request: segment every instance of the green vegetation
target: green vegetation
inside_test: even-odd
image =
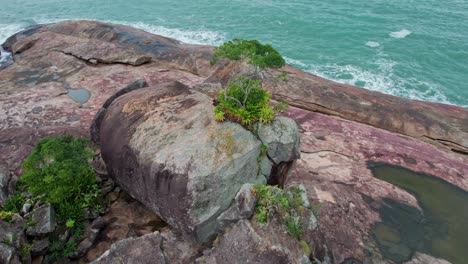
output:
[[[254,185],[254,193],[258,200],[256,206],[257,219],[260,223],[267,224],[269,217],[277,216],[285,227],[290,235],[298,239],[300,239],[304,231],[303,228],[300,217],[300,212],[303,205],[303,201],[301,197],[302,190],[295,187],[285,190],[281,189],[276,186],[264,185]]]
[[[60,220],[64,221],[68,220],[77,221],[83,220],[83,208],[95,208],[100,201],[101,196],[98,187],[94,171],[89,165],[87,160],[93,156],[90,142],[88,140],[75,138],[68,136],[56,138],[46,138],[41,140],[35,147],[23,165],[24,174],[20,179],[20,184],[25,185],[28,191],[36,196],[40,196],[43,201],[51,203],[54,207]]]
[[[280,80],[287,82],[288,80],[288,73],[287,71],[283,71],[280,75],[277,76],[277,79]]]
[[[227,84],[229,86],[221,91],[216,100],[217,104],[214,110],[215,114],[215,119],[220,122],[227,120],[231,120],[239,123],[248,128],[252,128],[252,125],[257,122],[268,123],[272,121],[275,115],[275,111],[270,105],[271,93],[262,87],[262,81],[253,79],[243,76],[237,76]],[[285,65],[285,61],[279,52],[270,45],[265,45],[256,40],[252,40],[234,39],[223,44],[216,49],[211,62],[214,65],[219,57],[237,61],[246,61],[255,67],[256,74],[262,78],[261,70],[268,68],[280,68]],[[288,78],[283,74],[283,78]]]
[[[21,193],[22,192],[17,191],[7,199],[7,200],[3,206],[3,210],[9,212],[17,213],[21,211],[23,205],[26,200],[26,196],[25,198]]]
[[[272,95],[266,90],[261,88],[259,80],[254,80],[244,77],[238,77],[235,81],[231,81],[228,88],[222,91],[217,98],[218,105],[215,108],[215,119],[218,121],[223,121],[227,119],[237,122],[247,127],[249,127],[257,122],[268,123],[272,121],[274,117],[274,110],[269,104]]]
[[[271,45],[267,44],[265,45],[256,40],[252,40],[234,39],[234,40],[226,42],[216,49],[211,62],[212,65],[216,64],[217,58],[222,57],[232,60],[238,61],[247,59],[249,63],[255,66],[259,69],[264,69],[265,67],[274,68],[280,68],[285,65],[285,61],[279,52],[272,47]]]
[[[0,219],[4,220],[5,221],[10,222],[12,219],[12,217],[14,213],[9,211],[2,211],[4,210],[0,211]]]
[[[71,219],[70,219],[66,221],[66,227],[69,228],[73,228],[75,225],[75,221]]]
[[[25,244],[23,244],[20,249],[20,254],[22,258],[26,258],[28,257],[30,253],[31,245],[27,243]]]
[[[59,259],[65,257],[71,257],[76,250],[77,246],[77,242],[73,239],[71,239],[66,242],[62,242],[58,240],[56,240],[52,241],[50,245],[50,249],[49,249],[51,253],[47,256],[47,261],[50,262],[55,262]]]
[[[24,203],[26,199],[21,193],[17,191],[12,195],[11,195],[0,209],[0,219],[7,221],[11,221],[14,214],[20,212]]]

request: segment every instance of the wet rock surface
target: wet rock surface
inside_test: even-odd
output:
[[[468,170],[466,156],[442,150],[432,145],[380,129],[317,113],[313,113],[293,107],[287,115],[298,122],[301,139],[301,155],[286,185],[303,184],[307,190],[309,199],[319,212],[318,223],[334,256],[334,261],[339,263],[348,258],[365,259],[373,259],[373,261],[383,261],[370,233],[373,224],[380,221],[379,209],[384,198],[388,198],[419,209],[416,198],[411,194],[391,184],[375,178],[367,166],[370,160],[406,167],[414,171],[423,172],[436,176],[464,190],[468,190]],[[370,251],[372,256],[368,256]]]

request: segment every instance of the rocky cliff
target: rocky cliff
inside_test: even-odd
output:
[[[275,100],[288,102],[293,107],[284,115],[296,121],[302,144],[300,156],[284,186],[301,184],[305,187],[310,201],[321,206],[318,218],[321,242],[331,251],[332,262],[372,260],[382,258],[369,231],[381,218],[378,209],[384,199],[388,198],[418,208],[418,201],[413,194],[373,177],[367,162],[383,162],[432,175],[464,190],[468,191],[468,110],[460,107],[404,99],[330,81],[287,66],[280,70],[266,70],[264,84],[272,93]],[[248,71],[247,65],[224,61],[212,67],[210,63],[213,47],[186,44],[125,26],[89,21],[68,21],[55,24],[36,26],[12,36],[3,44],[3,48],[13,53],[13,60],[0,70],[0,202],[13,192],[17,178],[21,175],[20,165],[39,138],[67,134],[88,137],[93,120],[108,99],[136,80],[144,79],[153,90],[126,96],[134,106],[113,103],[111,112],[115,115],[127,111],[138,111],[124,120],[129,127],[112,127],[108,121],[97,137],[115,146],[122,143],[131,146],[125,154],[139,155],[134,150],[147,147],[141,137],[143,129],[138,115],[150,110],[141,108],[152,104],[143,101],[162,92],[161,84],[177,80],[182,89],[172,103],[181,106],[170,113],[177,117],[178,110],[189,121],[192,106],[199,106],[197,112],[203,112],[202,102],[218,92],[231,76],[239,72]],[[233,230],[256,239],[261,231],[247,223],[239,222]],[[109,148],[102,151],[117,171],[120,160],[108,157],[115,149]],[[204,221],[194,217],[181,221],[191,228]],[[228,240],[236,235],[229,232],[226,239],[221,238],[219,249],[231,247]],[[215,249],[212,254],[203,257],[209,262],[223,259]],[[166,199],[147,205],[163,212]],[[149,149],[144,153],[163,156],[165,149]],[[154,238],[146,237],[154,244],[162,244],[160,236]],[[283,70],[288,72],[287,80],[277,79]],[[253,140],[248,146],[259,151],[260,146]],[[154,168],[155,161],[146,158],[148,168]],[[148,127],[160,117],[145,120]],[[211,142],[205,135],[200,135],[200,142]],[[193,122],[194,129],[208,124]],[[162,138],[152,137],[153,142],[161,142]],[[175,185],[187,187],[186,183],[175,182]],[[232,126],[233,133],[243,133]],[[213,194],[213,199],[219,199],[220,195]],[[148,199],[142,192],[141,200]],[[224,209],[229,205],[223,202]]]

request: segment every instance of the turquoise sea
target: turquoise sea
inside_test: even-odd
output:
[[[354,0],[350,1],[336,0],[205,0],[192,1],[146,0],[133,1],[120,0],[0,0],[0,42],[28,25],[54,22],[70,19],[89,19],[107,21],[129,25],[186,42],[216,45],[235,37],[254,39],[273,44],[287,59],[288,63],[311,73],[340,82],[353,84],[369,89],[408,98],[458,105],[468,107],[468,0]]]

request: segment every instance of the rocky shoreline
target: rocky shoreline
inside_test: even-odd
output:
[[[190,45],[125,26],[89,21],[67,21],[54,24],[37,26],[12,36],[2,46],[13,54],[13,60],[0,70],[0,203],[14,192],[17,179],[21,174],[21,164],[41,137],[71,135],[91,138],[102,147],[103,157],[112,175],[118,175],[130,154],[148,171],[154,172],[160,160],[148,162],[148,155],[170,157],[166,152],[144,146],[150,140],[156,146],[172,141],[171,150],[186,156],[188,151],[171,139],[171,135],[177,135],[180,142],[193,142],[193,138],[183,138],[184,133],[195,134],[211,126],[191,117],[194,110],[202,112],[209,108],[209,102],[233,75],[251,70],[247,64],[223,61],[214,66],[210,65],[213,48],[208,46]],[[375,178],[368,166],[369,161],[385,163],[432,175],[468,192],[468,110],[464,108],[400,98],[330,81],[287,66],[280,70],[265,70],[264,85],[272,92],[274,100],[286,102],[292,106],[283,116],[295,120],[301,140],[300,155],[289,173],[283,175],[284,186],[303,186],[312,205],[318,208],[318,228],[307,240],[316,244],[317,256],[330,263],[362,263],[393,262],[383,258],[370,232],[375,223],[382,221],[378,210],[387,198],[419,209],[417,197],[401,188]],[[107,263],[113,258],[136,254],[131,248],[143,248],[148,259],[162,258],[160,263],[173,263],[180,256],[179,263],[192,263],[198,258],[200,263],[240,263],[225,253],[231,248],[243,252],[233,241],[252,244],[252,251],[246,259],[265,256],[255,260],[306,263],[302,258],[304,247],[294,240],[279,234],[277,224],[268,229],[240,217],[225,235],[219,237],[214,247],[197,244],[165,230],[156,233],[140,232],[130,239],[111,245],[127,236],[124,232],[97,241],[84,262],[91,261],[110,248],[98,263]],[[195,187],[201,195],[213,195],[200,206],[193,208],[195,213],[187,219],[184,211],[172,216],[174,208],[188,208],[171,202],[179,198],[181,203],[193,198],[183,195],[186,191],[175,188],[164,201],[153,204],[148,195],[158,182],[143,182],[139,185],[153,184],[143,193],[127,181],[116,179],[124,190],[160,215],[175,230],[186,234],[203,227],[226,209],[243,184],[256,181],[238,181],[228,193],[220,208],[213,215],[211,201],[223,200],[216,193],[228,187],[215,181],[207,185],[213,190]],[[147,221],[139,222],[143,226],[157,219],[152,212],[145,213],[141,204],[137,214],[132,206],[122,206],[126,221],[120,219],[119,213],[101,215],[107,221],[123,221],[120,225],[130,225],[144,214]],[[161,123],[166,124],[164,139],[145,136],[141,118],[151,116],[155,110],[172,114],[146,120],[147,131]],[[436,259],[414,251],[412,263],[427,263]],[[174,182],[175,186],[188,186],[184,175]],[[121,197],[112,201],[111,209],[125,203]],[[246,171],[257,170],[255,157],[248,167]],[[287,81],[277,78],[284,71],[288,72]],[[172,89],[164,97],[156,94],[165,89]],[[286,251],[271,253],[278,245]],[[230,149],[220,151],[238,153],[243,151]],[[252,139],[252,149],[261,150]],[[195,138],[202,140],[205,135],[201,133]],[[184,168],[173,165],[178,173]],[[171,116],[179,122],[166,121]],[[210,221],[201,220],[208,214]],[[112,156],[124,150],[122,156]],[[267,255],[278,257],[268,260]],[[211,138],[205,142],[217,142]],[[227,165],[219,163],[219,169]]]

